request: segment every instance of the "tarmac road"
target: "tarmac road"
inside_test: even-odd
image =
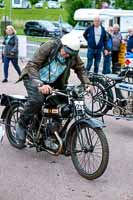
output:
[[[93,181],[89,181],[81,177],[75,170],[70,158],[62,156],[54,157],[45,152],[38,153],[33,149],[18,150],[12,147],[7,140],[6,136],[4,137],[4,141],[2,145],[0,145],[0,200],[101,200],[105,199],[112,200],[133,200],[133,129],[132,122],[128,122],[123,120],[116,120],[110,117],[105,117],[105,123],[107,126],[104,130],[108,140],[110,151],[110,156],[108,168],[102,177]],[[25,95],[26,93],[22,83],[15,84],[15,80],[17,80],[17,75],[14,69],[10,65],[9,78],[9,83],[0,83],[0,93],[15,94]],[[78,83],[77,78],[72,73],[70,80],[71,83]],[[2,65],[0,62],[0,80],[2,80]],[[25,64],[20,63],[21,67]]]

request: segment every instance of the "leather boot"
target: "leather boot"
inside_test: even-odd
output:
[[[25,144],[26,138],[26,128],[24,128],[21,124],[17,123],[16,128],[16,142],[18,142],[20,144]]]

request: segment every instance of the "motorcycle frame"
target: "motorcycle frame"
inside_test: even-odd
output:
[[[104,126],[102,122],[93,118],[85,118],[85,114],[83,119],[83,117],[80,117],[78,120],[76,115],[74,111],[74,113],[73,116],[68,118],[63,126],[60,135],[61,133],[61,138],[62,138],[65,150],[64,153],[65,155],[69,155],[70,143],[72,137],[75,129],[76,129],[77,125],[84,123],[88,124],[90,127],[91,128],[102,128]],[[3,123],[4,125],[4,121],[9,110],[10,109],[11,109],[14,104],[24,105],[24,104],[26,101],[26,97],[24,96],[23,95],[20,99],[20,96],[15,95],[15,98],[14,95],[9,95],[3,94],[3,96],[1,96],[1,105],[5,107],[2,113],[1,118],[2,120],[3,118]],[[66,134],[64,134],[64,132],[67,128],[72,120],[73,118],[74,120],[68,129]],[[37,135],[37,138],[39,138],[39,135]],[[69,100],[70,101],[71,97]],[[8,125],[7,123],[6,125]],[[40,125],[39,126],[40,128]]]

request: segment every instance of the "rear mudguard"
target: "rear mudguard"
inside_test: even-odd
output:
[[[5,119],[10,108],[11,107],[7,106],[3,109],[1,116],[1,119],[5,120]]]
[[[16,107],[18,107],[22,105],[23,106],[25,105],[21,102],[17,101],[12,101],[10,105],[6,106],[3,110],[1,115],[1,119],[5,120],[6,117],[10,109],[11,111],[12,107],[12,106],[16,105]]]
[[[4,106],[5,106],[3,110],[1,115],[1,119],[3,119],[3,121],[6,117],[8,112],[11,108],[13,105],[17,104],[18,106],[24,104],[26,100],[26,97],[17,95],[10,95],[2,94],[1,97],[1,105]]]
[[[0,96],[1,102],[0,100],[0,105],[5,106],[11,106],[9,105],[13,102],[25,102],[27,98],[27,97],[19,95],[11,95],[3,94]]]
[[[85,124],[91,128],[93,129],[97,128],[101,128],[104,127],[104,124],[100,121],[96,119],[92,118],[88,118],[90,119],[80,119],[72,124],[69,129],[67,133],[65,141],[66,153],[67,155],[67,152],[70,152],[71,139],[75,131],[77,123],[78,124]]]

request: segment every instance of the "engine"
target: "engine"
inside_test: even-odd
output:
[[[117,104],[113,109],[113,114],[116,116],[120,116],[124,115],[125,116],[129,116],[133,115],[133,97],[131,94],[128,98],[128,99],[117,100]]]
[[[70,115],[71,111],[71,106],[68,104],[60,104],[56,106],[44,105],[44,107],[42,109],[43,114],[48,117],[52,117],[56,116],[63,117],[68,117]]]
[[[116,116],[122,116],[120,115],[128,116],[132,117],[130,116],[133,115],[133,83],[123,82],[119,83],[117,83],[115,87],[121,90],[129,92],[130,94],[127,99],[124,99],[120,100],[122,99],[117,100],[116,104],[118,104],[114,107],[113,111],[113,114]]]

